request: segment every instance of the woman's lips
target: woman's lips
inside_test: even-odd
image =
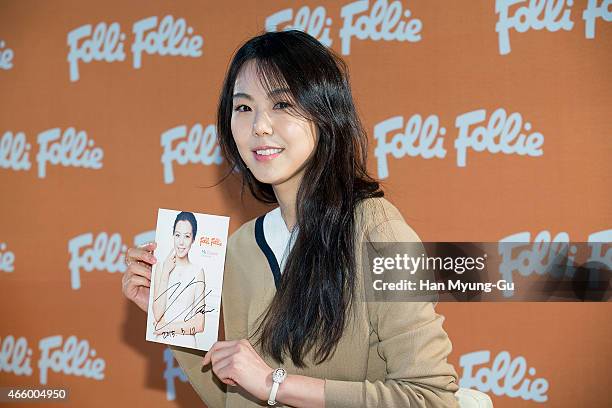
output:
[[[261,155],[254,151],[253,154],[256,160],[261,161],[268,161],[273,159],[279,156],[284,150],[284,149],[280,151],[280,152],[269,155]]]

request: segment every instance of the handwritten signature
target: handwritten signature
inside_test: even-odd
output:
[[[155,333],[162,334],[164,339],[169,336],[173,337],[177,334],[175,330],[169,331],[163,331],[163,328],[171,324],[181,315],[188,310],[183,320],[185,322],[187,322],[195,317],[199,313],[205,314],[213,311],[216,309],[206,309],[206,305],[205,301],[200,307],[195,306],[201,301],[205,299],[213,290],[209,290],[205,295],[204,293],[206,286],[204,281],[196,281],[194,277],[185,287],[181,289],[181,282],[178,282],[170,286],[157,297],[153,302],[157,301],[169,291],[173,291],[169,293],[166,308],[162,314],[160,320],[155,323]],[[160,325],[160,322],[164,321],[164,318],[169,308],[176,302],[177,302],[187,289],[193,285],[197,285],[202,284],[202,294],[170,320]],[[195,327],[191,327],[188,334],[185,329],[181,328],[181,334],[195,335]],[[178,289],[182,290],[177,294]]]

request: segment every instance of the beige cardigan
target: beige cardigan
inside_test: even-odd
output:
[[[444,317],[435,313],[434,304],[418,302],[364,302],[363,276],[359,271],[357,280],[359,299],[356,303],[359,318],[351,321],[331,359],[313,366],[311,355],[306,356],[307,369],[296,368],[288,357],[283,366],[290,374],[297,374],[325,379],[325,400],[327,408],[383,407],[459,407],[453,393],[458,390],[456,371],[447,361],[452,345],[442,326]],[[272,273],[266,257],[255,241],[255,218],[244,224],[229,237],[228,244],[222,298],[226,340],[243,339],[254,331],[253,323],[271,301],[276,291]],[[240,387],[227,387],[215,377],[209,365],[203,370],[202,359],[205,352],[170,345],[176,359],[188,377],[193,387],[209,408],[237,408],[267,406],[266,401],[257,401]],[[384,198],[371,198],[361,202],[356,211],[357,266],[361,272],[361,241],[366,240],[373,242],[420,242],[417,234],[409,227],[396,207]],[[261,357],[274,369],[279,364],[256,348]]]

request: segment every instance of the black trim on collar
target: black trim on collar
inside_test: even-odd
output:
[[[266,257],[273,275],[274,279],[275,286],[277,290],[279,289],[281,276],[280,268],[277,260],[272,250],[265,239],[263,224],[265,213],[256,219],[255,228],[255,235],[256,241],[258,245]]]

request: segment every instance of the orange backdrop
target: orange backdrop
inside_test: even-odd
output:
[[[0,387],[66,387],[71,391],[69,406],[192,406],[200,401],[164,345],[145,341],[145,315],[121,295],[122,258],[127,247],[153,238],[158,207],[231,216],[230,233],[246,221],[270,209],[254,201],[247,193],[241,201],[239,183],[234,179],[211,188],[227,170],[217,153],[214,126],[217,96],[230,57],[239,44],[265,28],[278,31],[291,24],[314,35],[348,60],[355,99],[370,136],[369,168],[374,176],[380,177],[389,197],[424,241],[495,241],[526,231],[534,241],[538,234],[567,234],[573,242],[612,234],[610,195],[611,120],[612,7],[609,1],[541,1],[541,8],[524,1],[510,6],[508,0],[452,1],[200,1],[3,1],[0,5],[0,179],[2,202],[0,238]],[[612,327],[610,303],[440,303],[436,309],[447,317],[445,325],[454,345],[450,358],[465,384],[489,393],[496,407],[599,407],[609,402]],[[521,374],[512,375],[494,370],[496,358],[512,360]],[[517,136],[505,149],[498,146],[516,127]]]

